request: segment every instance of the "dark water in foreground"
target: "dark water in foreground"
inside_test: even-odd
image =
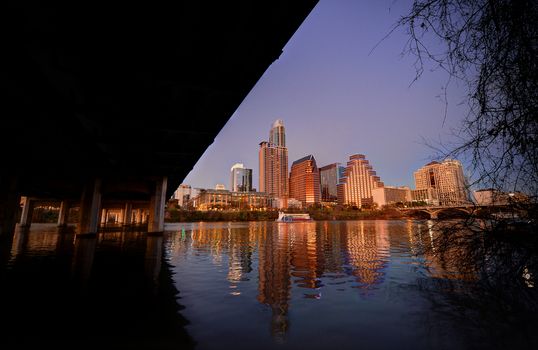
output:
[[[101,233],[97,238],[76,238],[71,230],[59,230],[52,225],[34,225],[29,232],[17,231],[11,242],[2,242],[0,274],[0,313],[3,325],[0,331],[0,346],[52,346],[70,348],[120,348],[177,349],[187,348],[212,349],[359,349],[411,348],[415,349],[534,348],[538,345],[538,315],[531,309],[519,307],[517,294],[512,300],[479,282],[478,276],[452,271],[446,266],[458,266],[459,261],[444,261],[433,255],[420,253],[434,235],[427,222],[379,220],[285,224],[269,222],[235,223],[205,223],[168,225],[164,237],[149,237],[144,233],[123,231]],[[520,291],[527,299],[537,297],[532,277],[528,276]],[[452,259],[462,259],[462,255],[454,255]]]

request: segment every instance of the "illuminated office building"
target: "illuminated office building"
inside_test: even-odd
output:
[[[319,173],[315,159],[311,154],[294,162],[291,167],[289,193],[291,198],[294,198],[300,201],[306,207],[320,202],[320,184]]]
[[[337,186],[341,181],[344,176],[345,168],[338,163],[333,163],[320,168],[319,167],[320,180],[320,184],[321,200],[324,202],[336,202],[338,197],[337,192]]]
[[[441,162],[433,161],[414,172],[415,184],[417,193],[422,192],[427,193],[430,198],[426,198],[426,202],[433,204],[446,205],[454,205],[469,204],[469,198],[461,163],[457,160],[445,160]]]
[[[264,141],[260,143],[259,156],[259,191],[276,198],[287,198],[289,193],[288,188],[288,152],[285,141],[285,129],[282,120],[276,120],[273,124],[270,133],[269,141]]]
[[[242,163],[237,163],[232,166],[231,171],[231,184],[230,191],[235,192],[252,192],[252,169],[246,169]]]
[[[338,203],[341,205],[348,205],[360,207],[373,204],[373,197],[372,190],[379,187],[383,187],[384,185],[376,174],[372,167],[362,154],[356,154],[351,156],[345,169],[344,177],[339,185],[337,185],[338,199]]]

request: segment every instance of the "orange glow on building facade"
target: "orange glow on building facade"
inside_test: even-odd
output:
[[[319,171],[316,164],[315,158],[311,155],[310,155],[293,162],[290,174],[290,197],[299,200],[305,207],[313,204],[320,203],[321,198],[320,191],[320,182]]]
[[[383,187],[384,185],[376,174],[372,167],[362,154],[356,154],[351,156],[347,164],[342,182],[342,183],[337,186],[338,190],[338,203],[341,205],[351,205],[360,207],[373,204],[373,197],[372,190],[379,187]]]
[[[282,120],[278,120],[273,123],[270,133],[269,142],[265,141],[260,143],[259,156],[259,191],[276,198],[283,198],[287,197],[289,192],[288,185],[288,151],[285,142],[285,129]]]
[[[433,198],[426,198],[430,200],[438,201],[438,205],[459,205],[469,203],[468,195],[461,163],[457,160],[447,160],[440,162],[432,162],[417,170],[414,174],[416,191],[426,191],[431,194]]]

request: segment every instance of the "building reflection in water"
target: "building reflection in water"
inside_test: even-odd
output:
[[[260,222],[242,223],[207,223],[193,224],[173,235],[168,247],[170,256],[195,255],[198,262],[206,261],[213,265],[212,271],[224,277],[227,284],[224,293],[238,296],[245,295],[250,298],[253,286],[242,282],[257,281],[256,300],[267,307],[270,312],[270,332],[277,341],[285,341],[292,324],[290,313],[293,304],[302,304],[297,300],[323,300],[326,292],[347,291],[345,295],[356,293],[363,298],[374,297],[386,279],[390,259],[397,259],[395,263],[414,271],[424,267],[433,268],[433,276],[441,276],[445,271],[437,256],[424,254],[424,246],[432,245],[428,223],[421,224],[415,221],[394,221],[378,220],[374,221],[360,221],[289,223]],[[454,264],[458,264],[458,256],[452,255]],[[397,273],[400,279],[405,269]],[[456,279],[462,276],[452,274]]]
[[[290,253],[291,249],[290,225],[283,224],[279,224],[273,229],[267,230],[268,226],[264,226],[258,237],[258,269],[259,279],[257,300],[261,303],[270,306],[272,312],[271,323],[271,332],[277,339],[283,338],[287,331],[289,326],[288,311],[291,286],[290,276],[291,264]]]
[[[270,329],[275,338],[283,340],[290,326],[288,315],[292,289],[297,288],[301,296],[308,299],[320,299],[326,283],[334,285],[344,284],[362,291],[367,291],[382,282],[390,253],[389,227],[386,221],[366,223],[362,222],[317,222],[289,224],[285,223],[253,222],[246,225],[201,223],[192,227],[192,231],[175,235],[174,241],[169,244],[172,255],[183,254],[191,248],[197,256],[208,256],[212,264],[226,274],[226,278],[229,283],[230,295],[241,295],[241,282],[252,280],[253,260],[257,259],[258,289],[257,300],[271,309]],[[350,282],[349,276],[354,277]]]
[[[367,289],[377,284],[381,283],[384,275],[383,269],[385,266],[390,254],[389,250],[390,244],[388,234],[387,221],[376,221],[374,226],[369,225],[365,225],[364,221],[360,221],[358,224],[352,225],[347,224],[345,228],[347,249],[349,260],[349,264],[352,268],[352,273],[357,279],[358,286],[356,287]]]

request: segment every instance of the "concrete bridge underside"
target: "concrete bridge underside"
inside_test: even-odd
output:
[[[79,233],[96,232],[103,201],[146,202],[149,213],[148,231],[162,231],[164,202],[188,173],[263,73],[280,55],[284,46],[317,2],[313,0],[283,1],[215,2],[210,5],[194,1],[176,1],[169,4],[151,3],[75,2],[57,4],[9,1],[1,19],[10,32],[3,40],[4,63],[1,82],[5,100],[0,130],[1,167],[0,176],[0,233],[12,232],[20,211],[20,195],[40,199],[77,202],[81,206]]]

